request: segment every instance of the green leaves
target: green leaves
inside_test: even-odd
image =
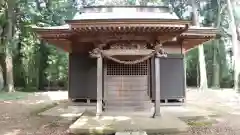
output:
[[[43,87],[44,85],[48,85],[48,82],[64,82],[66,87],[67,80],[68,58],[66,53],[59,50],[53,46],[47,45],[46,47],[45,43],[39,41],[39,40],[32,31],[31,27],[33,26],[44,27],[55,26],[63,24],[65,19],[72,19],[73,15],[76,13],[76,9],[74,7],[74,2],[70,0],[51,0],[51,3],[44,3],[47,1],[35,0],[18,0],[17,4],[19,9],[17,15],[17,30],[20,31],[19,37],[16,37],[17,40],[11,45],[16,44],[13,48],[14,64],[14,72],[16,85],[23,87]],[[0,14],[0,24],[4,23],[4,19],[2,19]],[[1,16],[4,18],[5,13]]]

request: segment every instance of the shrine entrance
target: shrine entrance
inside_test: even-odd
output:
[[[105,103],[104,107],[106,111],[142,111],[151,110],[152,104],[150,98],[150,61],[148,60],[135,64],[122,64],[115,62],[111,60],[105,60],[104,63],[104,103]],[[129,60],[134,59],[133,57],[121,57],[121,60]]]

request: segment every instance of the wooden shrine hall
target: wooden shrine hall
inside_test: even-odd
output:
[[[168,7],[148,6],[93,6],[91,7],[83,7],[80,14],[78,12],[72,20],[65,20],[66,24],[61,26],[47,27],[36,27],[34,29],[41,39],[50,44],[62,49],[69,54],[69,98],[73,100],[76,99],[89,99],[97,101],[96,107],[97,111],[96,114],[100,115],[104,112],[112,111],[123,112],[140,112],[153,110],[152,117],[160,115],[160,105],[161,101],[167,101],[171,99],[177,99],[184,102],[186,85],[185,79],[184,54],[193,48],[216,37],[217,30],[213,28],[197,27],[190,26],[191,22],[179,19]]]

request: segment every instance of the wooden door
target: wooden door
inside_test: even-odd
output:
[[[104,93],[105,109],[108,110],[124,111],[129,110],[133,111],[144,110],[146,109],[146,104],[151,104],[149,94],[149,83],[150,85],[149,76],[149,61],[145,61],[141,63],[130,65],[121,64],[111,61],[105,61],[104,68]]]

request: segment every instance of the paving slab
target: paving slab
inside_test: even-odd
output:
[[[55,107],[54,107],[43,112],[39,113],[39,115],[48,116],[66,117],[74,118],[77,117],[81,116],[87,109],[91,109],[91,107],[89,108],[90,107],[80,106],[69,106],[59,105]]]
[[[165,115],[155,118],[131,116],[102,116],[98,118],[95,116],[88,116],[82,115],[76,122],[72,124],[69,128],[70,133],[77,135],[80,134],[112,134],[118,132],[138,132],[143,131],[149,133],[156,133],[169,134],[186,132],[188,129],[188,125],[179,119],[173,116]]]

